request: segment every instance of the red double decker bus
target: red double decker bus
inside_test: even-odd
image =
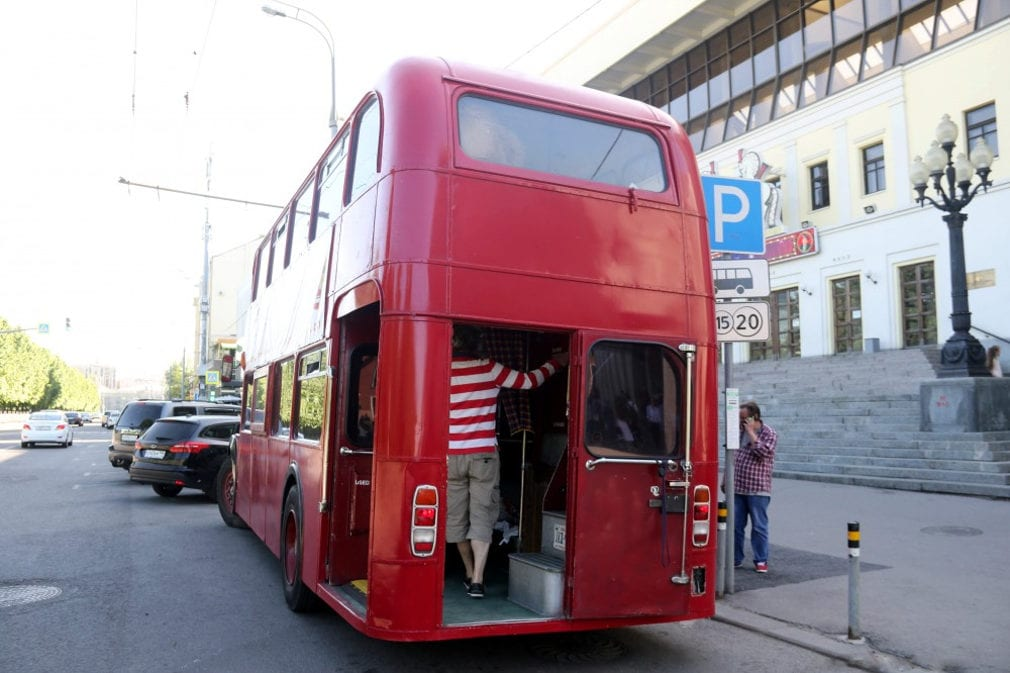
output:
[[[434,59],[408,59],[395,64],[357,107],[265,237],[255,259],[244,346],[243,421],[219,487],[221,514],[230,525],[250,527],[281,560],[285,599],[296,612],[322,602],[370,637],[404,641],[582,630],[708,617],[714,613],[715,539],[712,510],[718,472],[714,303],[702,192],[695,158],[684,132],[670,116],[642,103],[603,93]],[[485,355],[511,368],[530,371],[562,350],[570,354],[570,364],[535,390],[501,392],[494,429],[500,458],[500,508],[487,567],[484,600],[471,600],[463,589],[464,570],[454,545],[445,543],[452,331],[464,325],[479,334]]]

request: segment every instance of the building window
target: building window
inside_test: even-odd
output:
[[[800,341],[799,292],[796,287],[771,292],[769,298],[771,322],[769,340],[764,342],[753,342],[750,347],[750,360],[781,359],[801,356]]]
[[[931,261],[899,267],[899,276],[902,305],[901,309],[902,317],[903,347],[908,347],[937,344],[937,325],[933,263]]]
[[[862,149],[862,153],[864,178],[864,194],[870,194],[884,190],[886,187],[883,143],[878,143]]]
[[[968,147],[973,147],[978,138],[983,138],[995,156],[998,155],[998,139],[996,121],[995,103],[990,103],[964,113],[967,131]]]
[[[815,210],[826,207],[830,205],[830,200],[827,162],[825,161],[810,167],[811,204],[811,208]]]
[[[1005,0],[896,0],[779,0],[765,2],[735,23],[670,61],[665,67],[625,89],[624,95],[664,108],[669,103],[672,115],[679,121],[707,116],[708,110],[739,99],[771,83],[772,92],[756,92],[755,103],[776,99],[778,105],[766,114],[751,115],[748,131],[797,109],[940,48],[950,45],[1010,16],[1010,4]],[[671,86],[691,73],[689,82],[683,80],[677,92]],[[728,132],[722,142],[734,136]],[[805,85],[800,91],[802,72]],[[691,106],[687,109],[688,90]],[[717,139],[705,145],[719,144]]]
[[[861,295],[860,280],[858,274],[847,277],[836,279],[831,282],[831,287],[834,318],[833,319],[835,353],[856,352],[862,351],[861,306]]]

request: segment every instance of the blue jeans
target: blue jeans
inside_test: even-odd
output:
[[[768,562],[769,545],[768,522],[768,516],[767,512],[770,501],[770,496],[734,494],[734,501],[735,507],[734,518],[735,530],[734,565],[740,565],[744,558],[744,549],[745,529],[749,517],[751,524],[751,539],[753,562]]]

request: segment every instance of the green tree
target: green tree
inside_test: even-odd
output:
[[[165,387],[164,392],[165,399],[181,398],[186,399],[192,398],[192,388],[194,381],[194,372],[190,370],[185,371],[185,381],[183,381],[183,375],[182,362],[180,361],[171,364],[164,374],[163,382]]]
[[[5,319],[0,318],[0,411],[21,411],[48,408],[58,408],[71,410],[100,408],[100,397],[96,384],[47,350],[34,343],[22,332],[16,332]]]

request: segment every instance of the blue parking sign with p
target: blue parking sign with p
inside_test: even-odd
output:
[[[713,252],[733,252],[758,255],[765,254],[765,244],[762,213],[761,182],[757,180],[702,175],[702,183],[707,215],[710,247]]]

